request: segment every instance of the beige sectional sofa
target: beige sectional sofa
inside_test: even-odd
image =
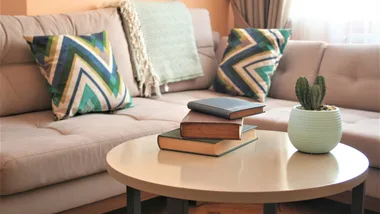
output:
[[[196,41],[205,76],[197,79],[178,83],[169,84],[169,92],[158,99],[150,99],[138,97],[137,85],[134,81],[128,51],[128,46],[122,27],[122,23],[116,9],[111,8],[79,13],[30,17],[0,16],[0,122],[1,126],[0,181],[0,213],[52,213],[66,210],[124,193],[125,187],[112,179],[106,172],[105,156],[115,146],[128,140],[152,134],[156,134],[176,128],[187,112],[186,103],[192,100],[226,95],[207,90],[216,72],[217,66],[226,45],[226,38],[219,39],[218,34],[211,31],[209,16],[207,11],[202,9],[191,9]],[[341,107],[344,132],[342,142],[356,148],[366,154],[371,164],[366,193],[368,197],[380,199],[380,46],[350,45],[342,46],[316,42],[290,41],[279,66],[273,78],[273,83],[266,101],[266,113],[245,119],[246,123],[258,125],[259,129],[286,131],[291,107],[297,104],[294,89],[296,79],[300,76],[306,76],[311,80],[318,74],[324,75],[327,81],[328,91],[326,102]],[[84,34],[99,32],[107,29],[119,69],[134,98],[135,107],[110,114],[88,114],[57,122],[53,120],[50,97],[43,78],[32,57],[23,35]]]

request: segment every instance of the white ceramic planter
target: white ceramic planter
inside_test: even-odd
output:
[[[330,152],[340,142],[342,134],[342,127],[341,116],[340,112],[338,108],[332,111],[319,111],[301,110],[299,105],[293,107],[290,117],[288,126],[288,130],[289,138],[291,142],[299,151],[307,153],[314,153],[318,154]]]

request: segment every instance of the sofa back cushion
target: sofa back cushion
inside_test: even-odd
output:
[[[214,48],[214,41],[213,34],[211,26],[209,12],[205,9],[189,9],[192,16],[192,20],[197,48],[201,63],[204,76],[193,79],[168,84],[168,87],[161,86],[161,93],[172,92],[190,90],[205,89],[209,87],[212,83],[213,79],[216,75],[217,65]]]
[[[326,80],[327,91],[325,99],[325,103],[341,107],[380,112],[380,45],[330,45],[326,48],[320,68],[319,74],[324,76]]]
[[[297,98],[295,92],[295,85],[298,78],[305,75],[310,82],[314,80],[318,72],[321,61],[323,56],[324,50],[327,44],[323,42],[307,41],[294,41],[290,40],[287,45],[284,52],[283,56],[277,69],[272,77],[272,81],[270,90],[268,96],[273,98],[297,101]]]
[[[4,116],[12,114],[51,109],[51,99],[44,79],[40,72],[28,46],[23,36],[62,35],[62,34],[77,35],[96,33],[103,31],[107,31],[113,50],[118,69],[132,95],[137,95],[138,91],[137,86],[134,80],[131,66],[129,58],[128,45],[124,35],[120,17],[115,7],[93,11],[55,15],[45,15],[32,17],[24,16],[0,16],[0,103],[0,116]]]

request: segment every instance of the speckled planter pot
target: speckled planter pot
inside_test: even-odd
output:
[[[301,110],[299,105],[297,105],[292,108],[288,126],[288,130],[289,138],[294,147],[296,147],[299,151],[307,153],[312,153],[316,154],[327,153],[334,149],[341,139],[342,135],[342,124],[340,110],[338,109],[331,111],[319,111]]]

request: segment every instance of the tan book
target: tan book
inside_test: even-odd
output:
[[[244,125],[242,139],[240,140],[231,140],[209,139],[199,139],[183,138],[180,134],[180,130],[178,129],[167,132],[159,135],[158,138],[158,145],[160,149],[176,151],[198,154],[213,156],[221,156],[241,147],[250,143],[257,139],[256,132],[255,130],[256,126]]]
[[[190,111],[184,118],[181,123],[180,128],[181,132],[181,136],[187,138],[195,138],[218,139],[237,139],[235,140],[241,139],[243,119],[239,119],[231,120],[226,119],[215,116],[205,114],[194,111]]]

